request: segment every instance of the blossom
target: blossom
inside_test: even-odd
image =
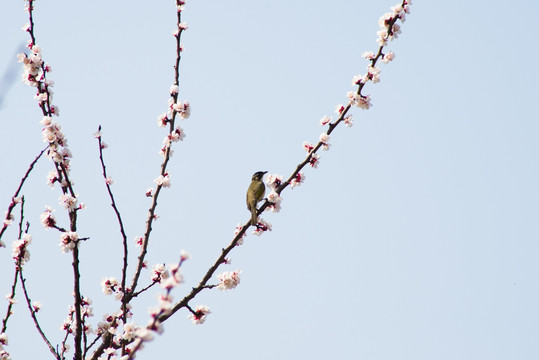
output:
[[[173,132],[168,135],[168,139],[172,142],[176,142],[181,141],[185,138],[185,133],[178,125]]]
[[[370,101],[371,101],[370,95],[364,96],[362,95],[359,99],[358,103],[357,104],[358,107],[364,110],[367,110],[372,106]]]
[[[258,222],[254,230],[253,229],[253,234],[259,236],[264,232],[267,231],[271,231],[272,229],[272,224],[259,217]]]
[[[126,323],[125,325],[124,323],[123,330],[122,339],[128,341],[129,341],[135,338],[135,333],[138,328],[138,327],[136,324],[132,323]]]
[[[114,181],[111,177],[107,176],[105,179],[106,186],[107,185],[111,185],[115,182]]]
[[[394,52],[390,51],[390,52],[384,55],[382,59],[382,62],[386,63],[386,64],[394,59],[395,55],[394,56]]]
[[[347,97],[349,98],[351,106],[352,105],[354,105],[362,109],[366,110],[370,108],[371,106],[370,99],[371,101],[370,95],[364,96],[351,91],[347,93]]]
[[[159,186],[168,187],[170,187],[170,177],[168,173],[163,173],[165,174],[161,175],[153,181]]]
[[[293,188],[300,185],[300,184],[304,182],[305,176],[303,173],[304,172],[298,172],[295,176],[290,182],[291,189],[292,188]]]
[[[162,288],[169,290],[175,287],[184,282],[183,277],[183,276],[180,271],[180,267],[179,264],[171,264],[173,265],[169,265],[169,271],[171,276],[170,276],[163,281],[160,282]]]
[[[266,210],[270,210],[273,212],[279,212],[281,208],[281,203],[282,199],[279,194],[276,193],[278,192],[272,191],[267,197],[269,204]]]
[[[152,269],[152,278],[151,276],[152,281],[157,282],[161,282],[162,279],[167,279],[170,275],[164,264],[156,264]]]
[[[33,309],[36,313],[40,310],[42,306],[41,302],[37,301],[34,301],[32,304]]]
[[[117,279],[113,277],[109,278],[103,278],[101,282],[102,290],[105,295],[110,295],[113,293],[119,292],[121,289],[118,279]]]
[[[183,102],[179,101],[177,103],[173,105],[173,110],[175,110],[179,115],[181,119],[188,119],[190,115],[191,109],[189,102],[187,101]]]
[[[324,115],[324,116],[320,121],[320,125],[323,126],[327,125],[328,124],[332,121],[332,118],[326,115]]]
[[[171,95],[178,94],[179,90],[179,86],[175,84],[171,86],[169,91]]]
[[[374,83],[376,83],[380,81],[380,68],[378,67],[369,66],[368,68],[368,72],[367,77]]]
[[[14,215],[10,213],[8,214],[7,210],[5,213],[6,218],[3,221],[4,225],[7,226],[11,225],[14,219]]]
[[[27,246],[31,243],[32,239],[31,234],[24,234],[21,239],[14,241],[12,245],[12,257],[18,264],[23,265],[30,260],[30,254],[28,250],[27,251]]]
[[[134,239],[134,241],[137,247],[138,246],[142,246],[144,240],[143,237],[137,236]]]
[[[67,209],[71,211],[75,209],[77,204],[77,200],[76,197],[74,197],[68,194],[63,194],[59,199],[59,204],[63,206]]]
[[[47,229],[56,226],[56,220],[54,216],[52,215],[53,209],[47,206],[45,211],[41,214],[40,219],[41,224]]]
[[[3,346],[7,346],[8,344],[8,337],[6,333],[0,333],[0,345]]]
[[[75,232],[67,231],[69,232],[63,232],[60,236],[60,242],[59,246],[60,246],[63,253],[66,253],[72,251],[78,243],[78,234]]]
[[[169,121],[168,117],[166,113],[162,113],[164,114],[159,115],[157,119],[158,126],[161,127],[165,127],[170,120]]]
[[[47,185],[51,187],[52,189],[54,186],[54,184],[57,180],[58,182],[57,174],[56,170],[52,170],[47,174],[46,179],[47,177]]]
[[[352,115],[347,115],[343,120],[345,124],[346,127],[352,127],[353,125],[353,119]]]
[[[186,22],[182,22],[178,24],[178,28],[182,30],[187,30],[188,28],[188,26]]]
[[[146,328],[142,327],[139,327],[135,332],[136,337],[144,341],[149,341],[153,340],[153,335],[151,331]]]
[[[236,236],[242,231],[243,227],[244,226],[240,223],[238,223],[236,227],[234,232],[234,236]],[[237,244],[238,246],[243,244],[243,238],[246,236],[245,231],[239,239],[238,238]]]
[[[180,254],[181,258],[181,261],[184,261],[190,259],[191,257],[190,253],[185,250],[181,250]]]
[[[362,55],[362,57],[368,60],[372,60],[377,56],[371,51],[365,51]]]
[[[241,270],[234,270],[236,271],[224,272],[216,276],[220,281],[219,285],[216,287],[220,290],[227,290],[235,288],[240,283],[240,279],[239,275],[241,274]]]
[[[192,320],[193,324],[202,324],[206,321],[207,315],[211,313],[211,312],[208,306],[204,305],[199,305],[194,309],[194,314],[191,314],[187,317]]]
[[[344,110],[345,109],[344,105],[340,104],[339,103],[336,107],[335,112],[340,115]]]
[[[330,137],[327,133],[322,133],[319,138],[319,140],[322,144],[323,148],[324,151],[328,151],[330,147],[329,141]]]
[[[44,116],[40,122],[41,125],[48,126],[52,123],[52,117],[48,116]]]
[[[48,100],[48,96],[47,92],[42,92],[35,95],[34,98],[40,105]]]
[[[302,145],[305,151],[309,153],[314,149],[314,145],[307,141],[304,141]]]
[[[283,181],[283,177],[282,175],[274,174],[268,174],[265,181],[268,186],[272,189],[275,190],[279,187],[280,187]]]
[[[319,158],[321,157],[317,154],[313,153],[310,157],[309,161],[309,165],[314,168],[317,168],[319,163]]]

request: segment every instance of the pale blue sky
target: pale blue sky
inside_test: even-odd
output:
[[[536,113],[538,71],[535,16],[539,10],[538,2],[516,0],[502,5],[488,1],[415,1],[399,38],[388,46],[397,56],[391,64],[382,65],[381,83],[367,85],[374,106],[368,111],[354,110],[354,127],[340,127],[331,135],[332,150],[321,153],[319,169],[306,169],[306,184],[284,193],[281,213],[262,215],[273,224],[273,231],[259,238],[251,235],[232,255],[232,264],[223,270],[243,269],[241,284],[230,292],[207,291],[191,304],[206,304],[214,311],[203,326],[193,326],[183,310],[165,323],[165,331],[136,358],[246,359],[476,360],[539,359],[539,258],[539,174],[537,164],[539,126]],[[287,176],[304,157],[302,141],[316,141],[322,130],[317,121],[344,101],[353,75],[366,72],[362,52],[376,49],[377,19],[397,1],[216,1],[188,1],[183,19],[191,26],[184,35],[180,98],[192,102],[192,117],[181,124],[188,136],[175,149],[170,168],[173,186],[162,194],[150,249],[149,264],[176,262],[182,248],[194,257],[184,267],[185,284],[173,293],[178,300],[196,283],[232,238],[235,225],[248,219],[244,196],[253,172],[261,169]],[[79,234],[92,238],[82,246],[83,293],[94,300],[95,324],[103,313],[117,310],[117,305],[101,293],[99,282],[103,276],[119,276],[121,256],[120,237],[101,176],[94,132],[102,124],[108,169],[130,241],[142,232],[149,202],[143,194],[157,176],[161,159],[157,153],[165,134],[155,120],[165,110],[173,77],[175,12],[173,2],[99,1],[88,4],[36,1],[36,35],[56,85],[54,101],[62,111],[59,119],[74,155],[72,175],[76,190],[89,208],[79,216]],[[55,207],[62,222],[58,191],[46,188],[45,176],[53,166],[47,161],[40,161],[26,187],[26,214],[34,240],[26,272],[33,299],[43,302],[42,321],[54,344],[62,340],[61,326],[69,302],[71,257],[60,252],[57,233],[40,229],[39,216],[46,204]],[[4,210],[32,158],[42,149],[40,115],[32,90],[17,80],[0,107],[2,127],[0,190],[0,210]],[[28,38],[20,29],[27,20],[20,0],[0,4],[0,72],[12,65],[17,47]],[[33,329],[21,298],[8,328],[13,359],[47,358],[48,351]],[[3,237],[9,248],[0,250],[1,296],[8,293],[12,274],[10,243],[16,236],[14,228]],[[145,325],[148,307],[156,303],[154,294],[136,303],[136,321]]]

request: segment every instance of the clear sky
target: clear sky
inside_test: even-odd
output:
[[[222,270],[242,269],[241,285],[227,293],[214,290],[202,293],[191,305],[207,304],[213,312],[204,325],[193,326],[183,310],[165,323],[165,331],[136,358],[251,359],[473,360],[538,359],[539,327],[539,199],[537,85],[538,77],[535,15],[539,12],[536,1],[415,1],[399,38],[387,47],[396,53],[395,61],[382,65],[381,82],[366,86],[374,107],[367,111],[354,109],[354,127],[340,127],[331,135],[331,151],[321,153],[319,169],[306,169],[304,185],[284,192],[281,212],[262,215],[274,228],[259,238],[251,235],[232,254],[232,264]],[[173,185],[161,195],[150,249],[149,264],[176,262],[183,248],[193,255],[183,268],[186,283],[173,292],[178,300],[194,286],[232,238],[236,223],[248,221],[244,195],[253,171],[264,170],[288,176],[305,157],[302,141],[316,142],[322,130],[318,121],[346,99],[354,75],[366,72],[362,52],[376,49],[377,19],[397,1],[248,0],[224,1],[188,1],[183,17],[190,27],[184,34],[180,97],[192,103],[191,118],[181,124],[187,135],[177,146],[169,168]],[[53,71],[49,77],[55,81],[54,103],[60,107],[60,121],[73,153],[72,174],[76,190],[88,209],[79,215],[79,234],[91,237],[82,246],[83,293],[94,301],[94,325],[118,304],[102,294],[99,283],[103,277],[121,275],[121,239],[102,179],[94,131],[102,124],[107,166],[130,241],[143,232],[149,201],[143,194],[158,176],[163,129],[157,127],[157,116],[166,111],[169,88],[173,81],[175,11],[173,1],[100,1],[89,3],[37,0],[35,13],[37,41]],[[42,301],[41,321],[54,344],[60,342],[71,291],[71,256],[60,252],[57,232],[43,230],[38,219],[46,204],[55,208],[59,220],[67,222],[58,202],[59,190],[49,190],[44,181],[53,164],[42,159],[25,187],[26,215],[34,239],[30,249],[32,257],[25,270],[32,299]],[[1,77],[0,210],[6,209],[22,175],[42,147],[40,117],[33,90],[21,82],[18,73],[12,87]],[[28,40],[21,28],[27,21],[22,1],[3,1],[0,7],[0,77],[12,67],[17,49]],[[10,351],[14,359],[45,358],[50,355],[31,325],[21,297],[9,325]],[[0,249],[0,294],[8,294],[13,271],[10,246],[16,235],[14,226],[3,238],[9,248]],[[136,322],[146,325],[147,309],[157,302],[152,294],[136,303]],[[7,302],[2,301],[0,311],[3,316]]]

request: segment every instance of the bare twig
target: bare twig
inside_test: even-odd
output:
[[[46,150],[48,149],[49,145],[47,145],[36,157],[31,163],[25,174],[21,180],[17,189],[15,193],[12,197],[12,200],[6,213],[6,220],[10,220],[12,211],[16,205],[15,198],[17,198],[22,188],[24,183],[29,176],[34,167],[37,162],[41,157]],[[5,222],[0,232],[0,240],[8,225]]]
[[[126,235],[121,215],[117,207],[107,174],[103,156],[103,148],[102,139],[100,134],[101,130],[101,125],[99,125],[98,130],[98,136],[96,136],[98,140],[99,150],[99,156],[101,164],[106,187],[111,201],[111,205],[116,215],[120,228],[120,232],[122,237],[123,249],[123,262],[121,280],[121,291],[125,293],[129,292],[126,288],[126,276],[128,265],[128,254],[127,235]],[[125,324],[127,317],[127,299],[124,295],[122,298],[122,318]]]

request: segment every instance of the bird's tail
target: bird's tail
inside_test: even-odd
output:
[[[251,206],[251,224],[252,226],[256,226],[258,222],[257,210],[256,206]]]

